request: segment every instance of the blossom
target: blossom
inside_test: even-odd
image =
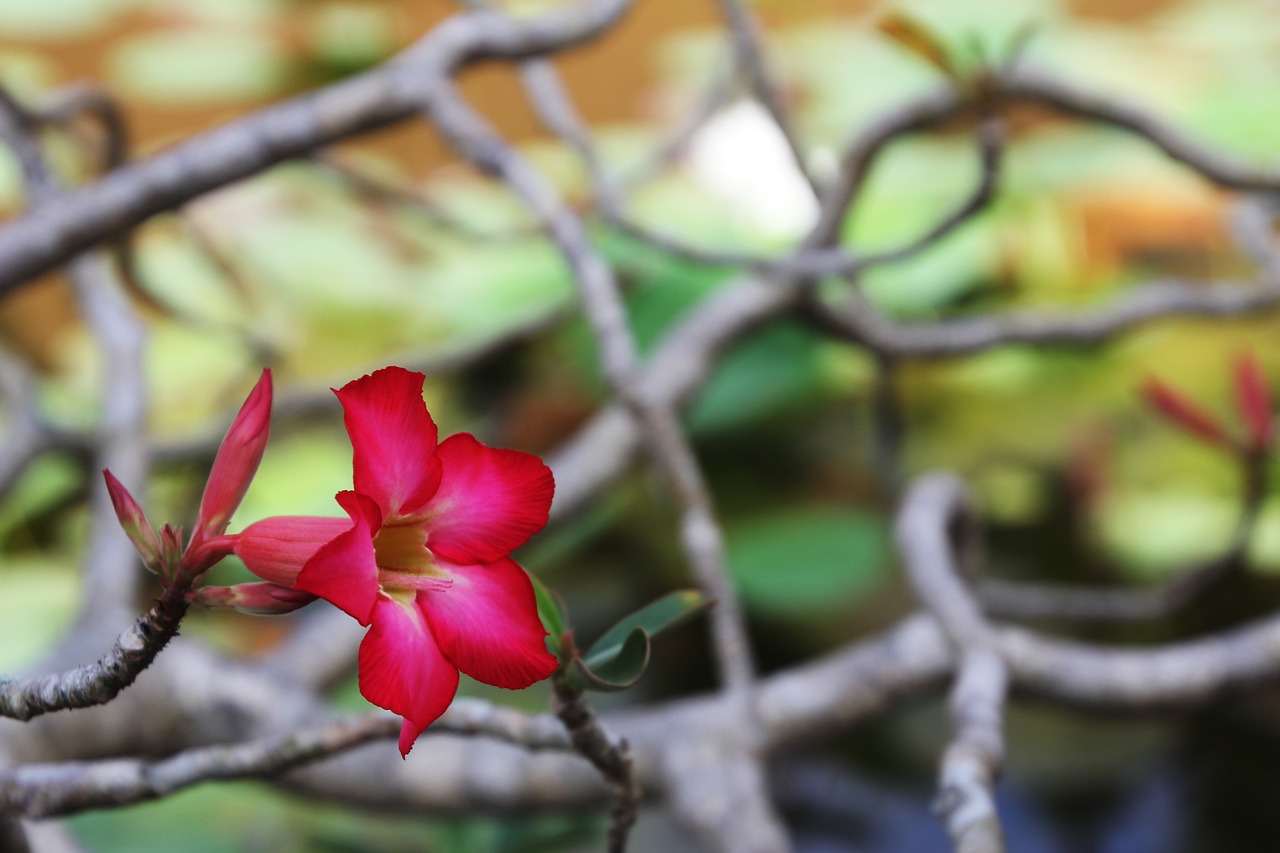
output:
[[[359,651],[359,686],[366,699],[404,717],[398,746],[406,756],[419,734],[445,711],[455,695],[461,671],[482,682],[510,689],[523,688],[550,675],[558,663],[547,649],[530,579],[509,554],[546,524],[554,486],[550,470],[534,455],[486,446],[467,433],[454,435],[442,441],[420,394],[425,375],[390,366],[336,389],[353,449],[353,488],[335,495],[347,518],[273,517],[251,524],[236,538],[235,553],[262,579],[323,597],[369,628]]]

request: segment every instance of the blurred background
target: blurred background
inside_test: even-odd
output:
[[[573,304],[573,283],[511,196],[455,161],[430,127],[408,122],[212,194],[140,228],[130,292],[149,323],[148,379],[156,441],[175,445],[216,431],[266,364],[274,368],[278,393],[305,398],[386,363],[415,364],[490,341]],[[993,574],[1093,582],[1148,581],[1226,549],[1239,508],[1238,471],[1229,459],[1189,440],[1145,409],[1137,390],[1146,376],[1162,376],[1218,414],[1230,409],[1229,364],[1246,351],[1280,376],[1276,320],[1264,316],[1234,322],[1158,322],[1102,346],[1071,349],[1000,348],[976,357],[901,366],[902,464],[908,472],[943,466],[961,472],[981,498]],[[814,170],[832,169],[843,143],[878,113],[941,84],[938,72],[885,37],[874,24],[886,11],[908,12],[952,47],[998,56],[1030,25],[1026,57],[1075,84],[1139,103],[1229,153],[1272,162],[1280,147],[1280,7],[1272,0],[955,0],[885,3],[821,0],[759,0],[769,53]],[[889,544],[890,493],[878,478],[868,411],[877,369],[865,351],[826,339],[797,321],[772,324],[733,350],[687,416],[717,501],[764,670],[799,662],[887,624],[912,609]],[[934,249],[865,277],[875,303],[902,320],[1027,308],[1063,312],[1104,303],[1130,286],[1161,276],[1224,280],[1253,274],[1230,234],[1231,198],[1132,138],[1030,109],[1014,113],[997,202]],[[459,7],[443,0],[0,0],[0,80],[25,101],[78,79],[98,82],[120,102],[136,158],[258,107],[383,62]],[[1046,851],[1268,850],[1258,839],[1279,837],[1280,697],[1261,694],[1189,717],[1112,722],[1019,704],[1010,711],[1009,761],[1001,791],[1011,849]],[[602,822],[578,816],[514,820],[369,817],[301,803],[253,783],[206,785],[157,804],[75,817],[70,824],[91,851],[190,851],[555,851],[596,849]],[[612,170],[629,174],[725,85],[728,49],[713,0],[644,0],[606,37],[555,60]],[[804,851],[947,849],[928,807],[946,719],[935,697],[778,763],[779,798]],[[629,202],[636,219],[706,247],[781,251],[805,231],[816,211],[764,112],[730,93],[666,167],[636,183]],[[468,430],[490,443],[546,454],[575,432],[605,398],[589,334],[575,318],[460,370],[428,376],[427,401],[444,434]],[[635,606],[688,581],[660,483],[636,473],[523,550],[521,562],[565,595],[582,635],[593,636]],[[0,672],[34,661],[74,616],[88,492],[101,484],[73,455],[41,457],[0,506]],[[877,169],[845,237],[858,250],[892,246],[924,229],[968,194],[978,174],[971,133],[957,129],[898,142]],[[55,275],[0,301],[0,337],[41,371],[41,411],[58,424],[92,424],[102,368],[64,281]],[[232,528],[272,514],[336,514],[332,495],[350,482],[350,449],[335,406],[276,427],[260,473]],[[646,345],[734,272],[686,264],[600,225],[592,232],[625,280],[636,335]],[[1280,605],[1280,503],[1268,502],[1250,549],[1251,577],[1168,623],[1094,630],[1092,638],[1143,643],[1223,626]],[[539,128],[511,68],[488,66],[464,72],[464,91],[577,204],[591,201],[583,166]],[[645,681],[605,705],[659,700],[712,685],[700,626],[661,640]],[[193,614],[188,631],[244,656],[270,648],[290,623],[220,612]],[[203,482],[198,464],[159,465],[144,501],[155,522],[190,520]],[[21,207],[20,173],[7,152],[0,152],[0,204],[9,215]],[[681,849],[658,817],[645,815],[633,849]],[[48,139],[54,157],[72,179],[93,172],[73,143]],[[462,692],[543,709],[545,692],[509,694],[466,683]],[[363,708],[353,681],[334,701]]]

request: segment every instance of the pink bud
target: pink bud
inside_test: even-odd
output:
[[[292,612],[314,601],[317,597],[312,594],[267,582],[255,582],[228,586],[212,586],[202,587],[188,594],[188,601],[206,607],[228,607],[243,612],[258,615],[278,615]]]
[[[1233,443],[1215,419],[1181,394],[1154,378],[1149,378],[1143,389],[1144,395],[1149,403],[1168,419],[1189,433],[1211,444],[1229,447]]]
[[[301,517],[271,517],[251,524],[239,534],[232,536],[234,553],[243,561],[248,570],[258,577],[282,586],[293,586],[302,568],[324,545],[351,528],[353,522],[348,518]]]
[[[247,398],[219,448],[202,497],[192,538],[192,548],[198,548],[205,540],[222,535],[244,496],[259,465],[268,436],[272,393],[271,373],[267,368]]]
[[[1257,361],[1250,353],[1237,357],[1234,374],[1237,396],[1237,407],[1246,431],[1250,448],[1257,451],[1262,451],[1269,447],[1273,436],[1273,421],[1269,392]]]
[[[141,557],[147,569],[159,575],[162,571],[162,550],[160,541],[139,505],[128,491],[109,470],[104,469],[103,473],[111,501],[120,524]]]

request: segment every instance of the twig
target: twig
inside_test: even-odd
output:
[[[70,268],[71,284],[88,326],[102,354],[104,377],[96,435],[95,467],[108,468],[123,482],[138,484],[146,481],[149,465],[146,441],[146,403],[143,358],[145,327],[119,289],[103,252],[92,252],[74,260]],[[135,590],[144,574],[137,570],[139,562],[127,538],[121,534],[106,488],[95,488],[90,501],[93,524],[84,573],[81,618],[108,625],[132,610]]]
[[[681,542],[701,587],[718,601],[711,615],[713,648],[727,694],[734,699],[723,726],[737,735],[734,763],[721,769],[747,774],[751,779],[736,787],[734,793],[749,798],[732,804],[739,816],[742,837],[756,837],[756,849],[778,851],[790,849],[784,833],[767,799],[762,769],[755,757],[755,738],[748,693],[755,672],[740,602],[727,573],[722,537],[698,463],[670,405],[656,401],[645,393],[636,348],[612,271],[592,246],[582,224],[524,159],[504,143],[443,78],[427,79],[423,94],[424,112],[456,150],[476,166],[500,178],[532,209],[565,259],[575,279],[610,387],[633,419],[639,424],[653,463],[666,477],[681,513]]]
[[[0,444],[0,499],[7,495],[21,476],[38,455],[48,448],[52,441],[51,431],[36,410],[36,379],[29,366],[17,355],[0,348],[0,393],[5,401],[7,410],[6,428],[3,440]]]
[[[97,661],[66,672],[21,679],[0,679],[0,716],[24,721],[51,711],[100,705],[112,700],[144,670],[177,632],[187,609],[185,590],[176,585],[167,589],[128,631],[121,634],[110,651]]]
[[[141,482],[146,478],[147,460],[144,438],[146,406],[143,385],[142,351],[145,334],[141,323],[117,289],[101,252],[92,252],[72,259],[69,268],[72,288],[90,330],[102,353],[104,373],[110,381],[104,383],[100,419],[96,427],[96,463],[129,482]],[[91,503],[92,531],[85,567],[80,619],[106,625],[130,611],[137,576],[135,556],[127,540],[116,529],[116,517],[105,489],[94,490]],[[59,182],[40,149],[35,134],[40,120],[21,106],[4,90],[0,90],[0,133],[21,162],[28,197],[38,210],[53,199]]]
[[[382,712],[330,723],[280,737],[265,738],[247,743],[194,748],[160,761],[134,759],[25,765],[0,774],[0,798],[4,807],[14,809],[29,818],[43,818],[99,808],[124,806],[163,797],[202,782],[274,775],[304,763],[322,758],[376,739],[395,737],[402,721]]]
[[[645,397],[640,381],[639,362],[612,271],[591,245],[580,221],[516,152],[500,140],[445,79],[425,80],[423,95],[425,113],[462,155],[485,171],[496,174],[530,206],[564,256],[578,284],[584,308],[600,349],[604,370],[617,396],[639,422],[651,447],[653,463],[669,477],[682,507],[682,538],[700,582],[718,604],[712,615],[718,659],[726,683],[733,685],[749,684],[753,669],[737,596],[726,574],[719,533],[697,463],[668,406]]]
[[[1271,196],[1243,196],[1237,203],[1230,219],[1231,233],[1237,244],[1264,273],[1269,280],[1280,280],[1280,247],[1277,242],[1274,226],[1277,212],[1275,202]]]
[[[500,231],[484,230],[454,216],[421,192],[385,183],[371,176],[329,151],[313,152],[308,158],[313,165],[340,181],[348,191],[369,203],[385,207],[394,207],[413,212],[429,224],[473,242],[489,243],[529,239],[540,235],[538,228],[510,228]]]
[[[28,840],[27,834],[20,819],[11,812],[0,811],[0,848],[8,853],[30,853],[31,849]]]
[[[618,186],[624,189],[631,189],[643,184],[662,173],[685,154],[694,138],[729,101],[733,94],[734,86],[730,75],[726,72],[712,75],[703,92],[696,99],[694,108],[678,122],[642,161],[622,172],[617,179]]]
[[[634,824],[642,791],[635,778],[628,745],[625,739],[615,741],[608,736],[582,690],[572,688],[557,672],[552,681],[555,699],[555,712],[569,734],[575,750],[589,761],[614,790],[608,845],[608,853],[624,853],[631,828]]]
[[[107,807],[120,807],[167,796],[189,786],[209,781],[273,776],[301,765],[326,758],[374,740],[395,738],[401,729],[401,718],[379,711],[313,726],[285,735],[266,737],[243,743],[192,748],[158,761],[131,759],[25,765],[10,771],[0,771],[0,808],[15,809],[28,818],[42,818]],[[476,700],[460,700],[433,725],[431,731],[497,737],[533,749],[568,749],[568,743],[557,722],[549,717],[532,717]]]
[[[158,213],[170,210],[210,191],[339,140],[410,117],[418,110],[422,74],[444,74],[491,57],[519,58],[564,49],[595,36],[614,22],[628,6],[627,0],[591,0],[531,18],[514,19],[495,13],[471,13],[452,17],[391,62],[312,93],[287,100],[201,134],[159,154],[116,171],[93,184],[61,194],[44,207],[11,220],[0,232],[0,294],[6,293],[88,247],[112,239]]]
[[[994,800],[994,781],[1003,759],[1003,712],[1009,677],[994,633],[961,578],[953,554],[952,530],[960,537],[971,523],[962,484],[952,476],[936,474],[919,479],[908,490],[896,523],[897,537],[907,575],[916,594],[943,627],[959,654],[958,670],[950,701],[955,734],[942,759],[936,808],[941,812],[958,853],[1004,853],[1004,839]]]
[[[1076,117],[1117,127],[1147,140],[1171,159],[1184,165],[1222,187],[1248,191],[1275,191],[1280,188],[1280,168],[1246,164],[1206,147],[1175,127],[1151,115],[1144,108],[1113,99],[1103,94],[1077,88],[1043,71],[1020,64],[1015,68],[994,71],[991,78],[994,96],[1007,101],[1022,101],[1050,107]]]
[[[1280,279],[1251,285],[1243,282],[1194,282],[1178,280],[1158,280],[1138,287],[1100,308],[1065,314],[1027,311],[927,322],[903,323],[886,318],[855,293],[848,304],[830,307],[827,329],[884,354],[905,358],[924,359],[945,358],[980,352],[994,347],[1018,344],[1084,346],[1099,343],[1140,325],[1156,320],[1177,317],[1234,317],[1247,313],[1274,309],[1280,301]]]
[[[805,154],[783,98],[768,67],[763,51],[761,27],[751,11],[741,0],[716,0],[728,27],[736,65],[739,71],[746,79],[756,98],[766,110],[783,136],[798,172],[804,177],[815,197],[820,195],[820,188],[808,170]]]

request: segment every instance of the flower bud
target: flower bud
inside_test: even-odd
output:
[[[272,391],[271,372],[267,369],[249,395],[220,445],[202,497],[192,538],[192,548],[198,547],[206,540],[223,534],[233,514],[242,500],[258,467],[268,438]]]
[[[162,550],[160,541],[139,505],[128,491],[109,470],[104,469],[103,473],[111,501],[120,524],[141,557],[147,569],[156,574],[162,574]]]
[[[1263,451],[1270,446],[1274,431],[1269,392],[1256,359],[1251,355],[1243,355],[1236,360],[1234,375],[1237,397],[1237,405],[1246,434],[1250,450]]]
[[[1156,379],[1151,378],[1146,381],[1143,391],[1148,403],[1172,422],[1187,432],[1210,444],[1226,447],[1232,446],[1232,441],[1214,418],[1178,392]]]
[[[267,582],[253,582],[228,586],[208,586],[197,589],[188,594],[188,600],[195,604],[206,607],[228,607],[246,613],[257,615],[279,615],[292,612],[316,600],[315,595]]]

